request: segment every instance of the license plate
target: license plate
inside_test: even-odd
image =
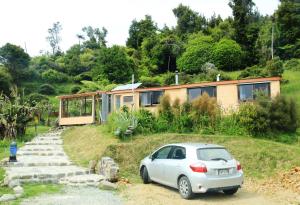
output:
[[[218,175],[224,176],[222,175],[228,175],[229,174],[229,170],[227,169],[222,169],[218,170]]]

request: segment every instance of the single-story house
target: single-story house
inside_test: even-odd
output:
[[[280,93],[280,77],[270,77],[268,78],[263,78],[236,80],[211,82],[198,83],[179,85],[174,85],[159,87],[141,88],[141,83],[137,83],[119,86],[110,91],[100,91],[69,95],[59,96],[60,101],[59,116],[59,125],[70,125],[91,124],[97,122],[105,122],[109,113],[119,109],[125,105],[132,109],[138,109],[143,108],[156,113],[160,97],[165,94],[169,95],[172,103],[178,98],[182,104],[185,101],[191,101],[206,92],[210,96],[216,98],[221,107],[224,112],[238,108],[239,104],[242,102],[255,99],[255,92],[260,91],[265,92],[268,96],[273,97]]]

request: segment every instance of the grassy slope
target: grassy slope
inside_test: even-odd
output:
[[[173,134],[169,133],[144,136],[136,136],[132,141],[126,142],[119,142],[108,134],[104,132],[102,127],[90,126],[85,126],[81,127],[74,127],[66,132],[64,135],[65,148],[71,159],[79,164],[87,166],[89,160],[94,159],[102,155],[113,157],[120,165],[120,170],[121,176],[125,176],[134,181],[138,181],[138,168],[140,160],[146,156],[152,151],[162,145],[167,143],[180,142],[203,142],[220,144],[226,146],[235,157],[242,163],[246,176],[254,178],[263,178],[274,175],[276,172],[289,169],[294,166],[300,166],[300,147],[296,145],[288,145],[271,141],[256,139],[248,137],[233,137],[217,135],[209,136],[202,136],[198,134]]]
[[[69,129],[63,134],[64,144],[64,148],[66,152],[71,158],[74,162],[82,166],[87,166],[90,160],[98,159],[103,153],[108,145],[115,144],[119,141],[117,139],[108,134],[104,134],[103,126],[82,126],[80,127],[74,127]]]
[[[286,96],[294,98],[297,104],[299,112],[300,112],[300,71],[294,71],[286,70],[283,75],[283,78],[284,80],[288,80],[288,83],[282,83],[281,88],[281,93]]]

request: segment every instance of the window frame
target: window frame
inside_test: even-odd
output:
[[[236,85],[238,86],[238,101],[240,102],[255,101],[256,99],[255,92],[253,92],[257,89],[255,89],[255,85],[267,84],[267,97],[271,98],[271,83],[269,82],[259,82],[255,83],[244,83]],[[243,85],[251,85],[252,87],[252,91],[251,89],[252,95],[251,99],[241,99],[241,86],[245,86]]]
[[[211,97],[217,98],[217,86],[201,86],[203,87],[199,87],[187,88],[187,95],[188,101],[192,101],[196,99],[197,97],[202,96],[205,91],[203,91],[203,89],[208,88],[213,88],[214,90],[213,92],[214,96],[210,96],[208,92],[205,92]],[[190,96],[190,90],[194,90],[192,89],[200,89],[201,92],[200,95],[199,95],[195,98],[191,99]]]
[[[154,157],[155,160],[160,159],[170,159],[171,154],[170,156],[171,152],[172,153],[173,146],[168,145],[168,146],[161,147],[160,149],[154,152],[151,156],[155,156]],[[163,150],[163,149],[167,149],[165,148],[170,148],[169,152],[167,156],[167,158],[157,158],[159,152]]]
[[[131,95],[126,95],[128,96],[123,96],[123,104],[129,104],[133,103],[133,96]],[[131,98],[131,101],[125,101],[126,98]]]
[[[186,148],[182,146],[173,146],[169,154],[169,156],[170,154],[169,159],[176,160],[182,160],[186,159]],[[173,155],[176,148],[182,148],[184,151],[184,158],[180,159],[173,158]]]
[[[140,92],[139,95],[139,103],[141,107],[151,107],[156,106],[160,104],[160,102],[156,103],[152,102],[154,101],[153,99],[153,95],[154,97],[153,93],[158,92],[162,93],[159,96],[159,98],[164,95],[164,90],[156,90],[154,91],[148,91]],[[146,95],[150,94],[150,103],[148,104],[142,104],[142,95],[144,94],[148,94]],[[159,99],[158,100],[159,102]]]

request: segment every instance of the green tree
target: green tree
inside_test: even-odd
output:
[[[10,74],[7,70],[7,69],[0,65],[0,96],[3,92],[3,94],[8,95],[10,94],[10,89],[12,85],[12,78]]]
[[[177,32],[180,36],[184,36],[186,34],[194,33],[196,32],[203,31],[205,32],[207,28],[207,23],[205,17],[190,9],[190,7],[180,4],[177,8],[173,9],[173,12],[174,14],[177,19],[177,24],[176,28]]]
[[[30,56],[26,53],[24,51],[21,47],[8,43],[6,44],[0,48],[0,63],[1,63],[6,67],[7,67],[9,72],[13,78],[13,79],[16,83],[20,83],[19,81],[22,77],[22,75],[28,67],[30,60]]]
[[[201,71],[201,67],[207,62],[211,61],[211,55],[213,51],[214,42],[211,36],[204,36],[200,34],[195,34],[190,37],[186,46],[186,50],[182,55],[177,61],[177,64],[180,70],[190,74],[197,74]]]
[[[85,33],[86,37],[86,38],[85,38],[82,36],[83,39],[85,39],[88,38],[89,39],[83,42],[83,46],[86,48],[95,49],[103,47],[106,47],[106,43],[107,43],[106,39],[105,39],[107,35],[107,29],[103,27],[101,28],[103,29],[96,28],[90,27],[92,26],[89,26],[85,27],[81,30]]]
[[[116,83],[125,83],[131,80],[131,76],[135,71],[135,66],[133,61],[127,54],[125,48],[116,45],[114,46],[110,48],[104,48],[100,50],[97,59],[97,66],[92,69],[93,76],[94,80],[100,80],[107,79],[111,82]]]
[[[215,44],[214,48],[213,46],[212,57],[213,61],[212,61],[219,69],[224,70],[230,71],[239,69],[241,65],[242,55],[242,51],[240,46],[234,40],[226,39],[222,39],[222,40]]]
[[[54,55],[58,52],[60,52],[60,49],[59,44],[61,40],[60,33],[62,29],[60,22],[54,22],[52,28],[49,28],[48,31],[49,36],[46,37],[46,39],[49,43],[52,49],[52,54]]]
[[[280,4],[276,13],[276,20],[280,34],[279,42],[280,48],[280,56],[284,58],[300,57],[300,4],[299,0],[280,0],[281,4]]]
[[[234,19],[233,22],[233,26],[235,33],[234,38],[242,47],[246,51],[245,60],[245,65],[252,65],[258,62],[255,49],[255,43],[258,36],[259,30],[259,26],[258,22],[260,18],[260,14],[255,10],[253,9],[255,5],[252,0],[230,0],[229,5],[232,10]]]
[[[163,73],[169,71],[175,71],[177,68],[176,61],[178,56],[179,56],[183,49],[182,47],[182,43],[179,38],[175,35],[165,35],[161,34],[163,35],[156,35],[149,38],[145,39],[142,45],[142,56],[143,58],[147,58],[153,66],[154,70],[152,68],[151,72],[154,73]]]
[[[144,39],[156,34],[157,28],[157,26],[155,22],[153,21],[151,16],[147,15],[144,17],[146,18],[139,21],[135,20],[133,20],[129,29],[129,36],[126,42],[126,44],[128,47],[138,49],[142,44]]]
[[[209,28],[209,33],[213,38],[216,41],[218,41],[222,39],[223,38],[233,39],[234,37],[234,30],[232,26],[232,19],[230,18],[228,18],[226,19],[218,24],[218,25],[212,28]]]

